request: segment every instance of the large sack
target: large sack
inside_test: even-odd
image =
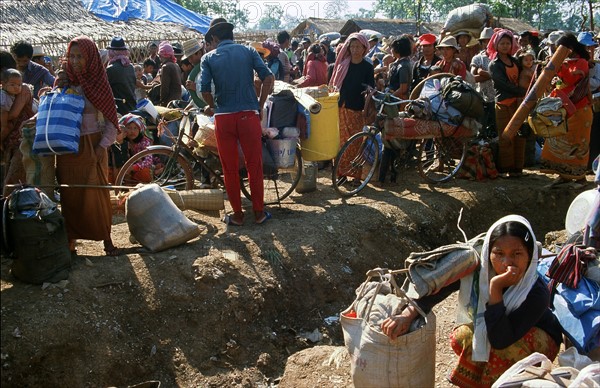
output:
[[[456,76],[451,78],[445,78],[441,80],[443,99],[449,104],[458,110],[462,115],[478,119],[484,116],[484,101],[482,95],[471,85],[459,76]]]
[[[455,8],[449,13],[443,28],[443,31],[455,31],[463,29],[480,29],[487,25],[493,16],[488,5],[477,3],[466,5],[466,6]]]
[[[3,211],[3,236],[9,249],[13,253],[14,259],[11,266],[11,273],[18,279],[24,282],[35,284],[40,284],[46,282],[57,282],[68,278],[71,265],[71,254],[69,250],[65,222],[56,204],[37,188],[27,187],[15,189],[6,202]]]
[[[435,316],[432,312],[425,316],[423,312],[412,300],[408,299],[393,279],[393,275],[383,273],[381,269],[369,271],[367,280],[357,289],[357,297],[350,307],[342,312],[340,319],[344,336],[344,341],[351,357],[351,373],[354,386],[363,388],[374,387],[433,387],[435,383],[435,367],[436,325]],[[416,306],[422,316],[415,320],[409,333],[392,340],[381,332],[380,325],[382,320],[394,313],[399,313],[398,309],[408,302]],[[425,326],[415,327],[419,323],[425,322]]]
[[[462,113],[444,99],[443,92],[443,86],[441,80],[434,78],[430,78],[424,81],[423,86],[420,93],[419,98],[427,98],[430,102],[431,109],[434,119],[453,125],[457,125],[461,123],[463,119]]]
[[[198,225],[189,220],[164,191],[156,184],[148,184],[132,192],[126,200],[126,218],[131,235],[143,246],[153,252],[164,250],[184,243],[200,235]]]

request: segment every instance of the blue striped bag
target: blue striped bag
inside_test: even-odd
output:
[[[81,125],[83,116],[83,112],[85,101],[83,96],[78,94],[69,93],[65,92],[72,89],[63,88],[63,90],[55,89],[42,97],[39,105],[36,123],[36,133],[33,145],[33,153],[43,156],[69,154],[78,152]]]

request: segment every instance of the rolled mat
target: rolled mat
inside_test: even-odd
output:
[[[316,88],[296,88],[291,85],[286,83],[282,81],[275,81],[274,89],[274,93],[277,93],[283,90],[291,90],[298,103],[307,109],[310,113],[314,114],[318,114],[321,110],[321,106],[320,102],[316,100],[312,94]],[[327,89],[325,89],[326,94]]]
[[[311,96],[305,93],[298,93],[297,90],[294,94],[294,96],[299,104],[306,108],[310,113],[314,114],[318,114],[321,110],[321,104]],[[303,89],[298,89],[298,91],[301,90]]]
[[[224,209],[224,194],[222,190],[216,189],[204,189],[182,190],[180,191],[163,188],[163,189],[179,209],[184,210],[192,210],[203,211],[220,210]]]

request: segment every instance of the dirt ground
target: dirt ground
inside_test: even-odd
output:
[[[456,226],[459,214],[463,208],[461,227],[469,238],[485,230],[502,215],[518,213],[530,219],[538,238],[548,248],[565,239],[564,223],[569,203],[582,191],[593,187],[591,175],[585,188],[543,188],[556,178],[530,171],[527,177],[479,182],[457,180],[437,186],[425,184],[414,170],[404,173],[397,184],[380,188],[368,187],[356,197],[342,200],[333,189],[326,170],[320,172],[316,192],[293,195],[278,207],[272,206],[273,219],[257,227],[248,216],[244,227],[226,227],[218,218],[186,210],[186,215],[202,229],[201,236],[181,246],[153,254],[129,242],[128,226],[123,214],[115,214],[112,234],[116,244],[127,251],[118,257],[104,257],[101,242],[80,241],[68,283],[39,286],[17,282],[10,274],[11,259],[1,259],[1,386],[6,387],[128,387],[155,380],[163,387],[350,387],[349,364],[337,315],[353,301],[355,289],[364,281],[366,271],[375,267],[400,268],[410,252],[430,249],[464,239]],[[455,295],[435,308],[437,320],[436,387],[448,387],[445,377],[456,360],[448,342],[448,334],[454,322]]]

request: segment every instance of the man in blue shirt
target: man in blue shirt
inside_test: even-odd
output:
[[[205,35],[205,40],[216,48],[202,57],[201,63],[200,90],[207,105],[204,111],[209,116],[215,115],[215,131],[220,159],[223,168],[226,191],[233,211],[233,215],[226,215],[223,221],[229,225],[242,226],[244,218],[241,203],[239,168],[238,141],[243,152],[249,179],[255,223],[261,224],[271,218],[271,214],[264,211],[262,157],[262,131],[260,121],[265,101],[273,86],[274,77],[256,50],[233,42],[233,25],[222,18],[216,18],[211,21],[209,29]],[[262,83],[259,98],[254,86],[254,72],[256,72]],[[211,83],[214,83],[214,97],[211,89]]]

